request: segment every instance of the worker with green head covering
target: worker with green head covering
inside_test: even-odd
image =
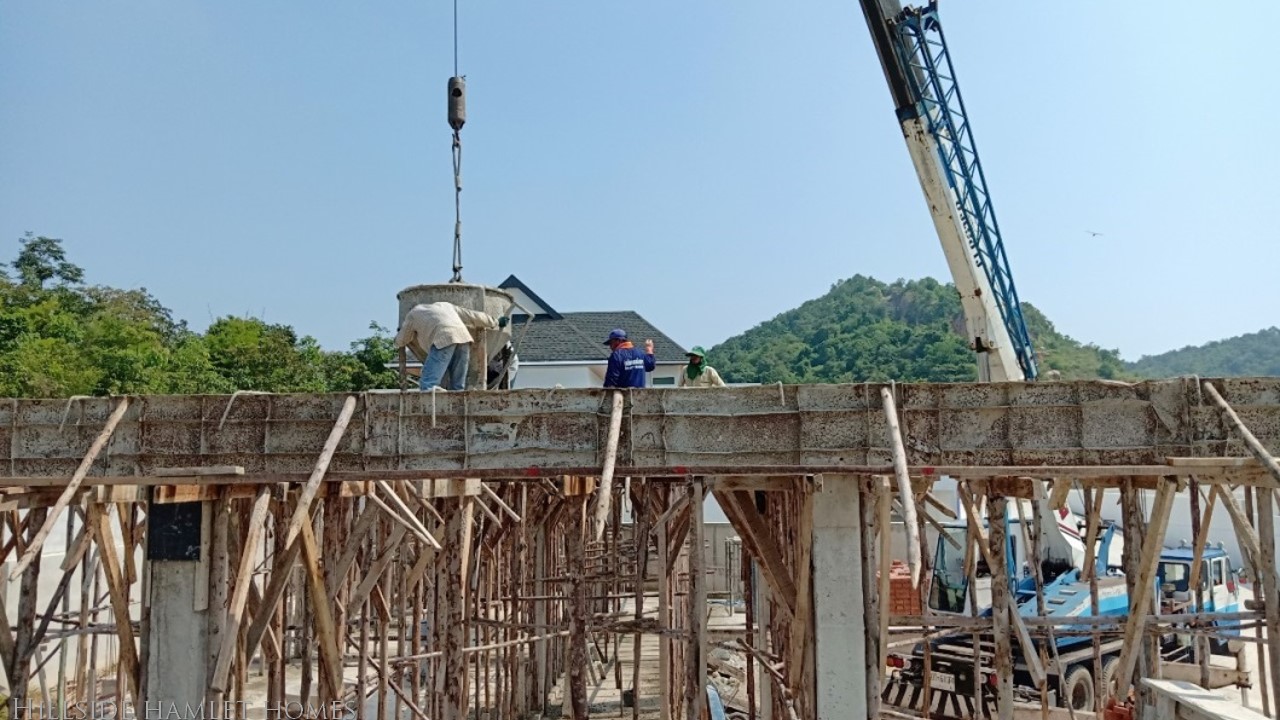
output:
[[[703,388],[710,387],[724,387],[725,383],[716,370],[707,363],[705,358],[706,352],[701,346],[695,346],[687,353],[688,363],[679,380],[679,387]]]

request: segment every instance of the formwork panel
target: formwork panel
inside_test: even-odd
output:
[[[869,384],[735,387],[710,390],[653,389],[625,391],[617,465],[681,474],[705,468],[886,466],[893,460],[881,389],[893,391],[909,463],[920,465],[1114,465],[1163,463],[1167,456],[1247,455],[1234,430],[1193,378],[1131,384],[1100,381],[991,384]],[[529,389],[505,392],[435,393],[380,391],[358,394],[355,411],[331,462],[333,472],[404,470],[432,475],[511,471],[513,478],[558,469],[588,472],[604,463],[613,391]],[[165,467],[240,465],[249,473],[310,473],[348,394],[236,395],[130,397],[130,406],[90,474],[143,475]],[[118,397],[64,400],[0,400],[0,471],[13,476],[70,476],[119,401]],[[1213,381],[1257,436],[1271,448],[1280,447],[1280,379],[1233,379]]]

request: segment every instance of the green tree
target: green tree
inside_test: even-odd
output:
[[[322,392],[328,390],[322,363],[324,354],[312,337],[298,337],[292,326],[269,324],[254,318],[224,317],[214,322],[205,334],[205,343],[212,366],[234,389],[273,392]]]
[[[61,239],[37,236],[28,231],[20,241],[22,248],[12,265],[17,272],[21,283],[30,287],[41,288],[50,280],[54,280],[63,285],[77,285],[83,281],[84,273],[80,267],[67,261]]]

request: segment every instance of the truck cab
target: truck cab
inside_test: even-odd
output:
[[[1222,547],[1206,547],[1202,553],[1197,584],[1203,599],[1203,607],[1199,607],[1196,589],[1191,587],[1192,564],[1195,560],[1195,551],[1184,543],[1181,547],[1163,550],[1157,569],[1157,581],[1162,613],[1197,612],[1232,613],[1241,611],[1240,572],[1233,566],[1229,556]],[[1223,627],[1226,634],[1238,635],[1240,622],[1236,620],[1216,620],[1214,624]],[[1189,637],[1166,637],[1165,643],[1189,644]],[[1222,652],[1229,643],[1215,642],[1214,652]]]

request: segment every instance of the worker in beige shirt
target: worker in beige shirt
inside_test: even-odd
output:
[[[421,391],[436,388],[458,391],[465,390],[471,344],[474,340],[470,330],[486,330],[505,327],[507,323],[506,316],[496,319],[488,314],[457,306],[447,301],[416,305],[407,315],[394,341],[397,349],[406,347],[423,362],[419,385]]]
[[[725,383],[715,369],[706,363],[705,356],[705,350],[700,346],[695,346],[686,354],[689,360],[684,372],[680,376],[678,386],[683,387],[697,388],[724,387]]]

